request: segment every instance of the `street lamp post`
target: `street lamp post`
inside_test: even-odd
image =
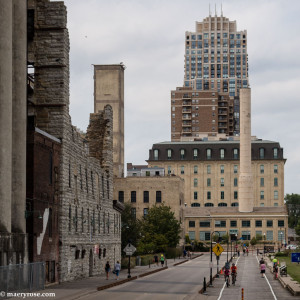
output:
[[[211,234],[211,242],[210,244],[211,248],[210,250],[211,252],[210,259],[211,257],[210,262],[210,286],[212,286],[212,237],[215,232],[217,232],[219,236],[220,239],[220,235],[219,231],[213,231]],[[218,270],[217,268],[217,272],[218,274]]]

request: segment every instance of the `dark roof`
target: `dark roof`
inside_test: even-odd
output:
[[[152,149],[149,150],[149,161],[154,161],[154,150],[158,150],[158,161],[163,161],[167,160],[176,161],[184,161],[195,160],[204,161],[208,160],[206,156],[206,150],[211,148],[211,158],[209,161],[221,160],[219,161],[228,160],[234,160],[238,161],[240,158],[234,158],[233,153],[234,149],[240,149],[240,142],[237,140],[227,140],[225,141],[203,141],[181,142],[164,142],[153,144]],[[251,150],[252,160],[278,160],[283,160],[283,150],[278,142],[265,140],[253,140],[251,143]],[[225,149],[224,159],[220,159],[220,149]],[[265,158],[261,159],[259,155],[260,153],[260,148],[264,148],[264,157]],[[168,159],[167,154],[167,149],[171,149],[172,153],[171,159]],[[193,155],[194,149],[198,149],[198,157],[195,159]],[[274,148],[278,148],[278,154],[277,158],[274,158]],[[185,155],[182,159],[180,153],[181,148],[185,150]]]

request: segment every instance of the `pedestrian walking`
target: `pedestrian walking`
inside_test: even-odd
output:
[[[107,281],[109,279],[110,265],[108,260],[105,266],[106,278]]]
[[[189,250],[187,253],[189,260],[191,257],[190,251]]]
[[[156,254],[154,257],[154,261],[156,265],[157,267],[158,265],[158,256]]]
[[[265,263],[264,261],[261,265],[260,263],[260,269],[262,279],[263,278],[265,273],[266,267]]]
[[[116,276],[116,280],[120,279],[119,278],[119,273],[121,269],[121,266],[118,260],[117,263],[116,263],[114,268],[114,272]]]
[[[247,257],[249,253],[249,250],[247,246],[246,251]]]
[[[245,256],[245,252],[246,252],[245,248],[243,248],[243,256]]]
[[[240,250],[239,249],[237,250],[238,256],[239,258],[240,256]]]
[[[187,252],[184,248],[183,255],[183,257],[186,258]]]
[[[161,265],[163,268],[164,264],[165,259],[163,254],[161,254],[161,260],[160,258],[161,262]]]

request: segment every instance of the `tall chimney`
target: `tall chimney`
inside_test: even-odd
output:
[[[253,187],[253,178],[251,168],[251,88],[244,88],[240,90],[240,165],[239,188],[239,212],[253,212],[253,200],[254,196]]]

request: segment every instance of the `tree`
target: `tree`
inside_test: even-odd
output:
[[[124,247],[125,248],[129,241],[134,245],[136,246],[141,235],[141,222],[135,218],[135,217],[132,213],[132,208],[131,204],[127,203],[125,203],[125,208],[121,216],[122,227],[121,234],[122,254],[123,252]]]
[[[257,244],[257,240],[256,237],[254,237],[250,240],[250,244],[253,246]]]
[[[142,237],[138,246],[138,251],[146,253],[165,252],[168,247],[176,247],[179,242],[181,229],[180,227],[180,223],[175,217],[170,207],[164,205],[158,206],[154,206],[150,208],[147,215],[141,223],[142,227]]]
[[[289,227],[291,228],[295,228],[300,222],[300,195],[298,194],[286,194],[285,198],[285,202],[287,206],[288,210],[288,215],[289,215],[288,219]]]

